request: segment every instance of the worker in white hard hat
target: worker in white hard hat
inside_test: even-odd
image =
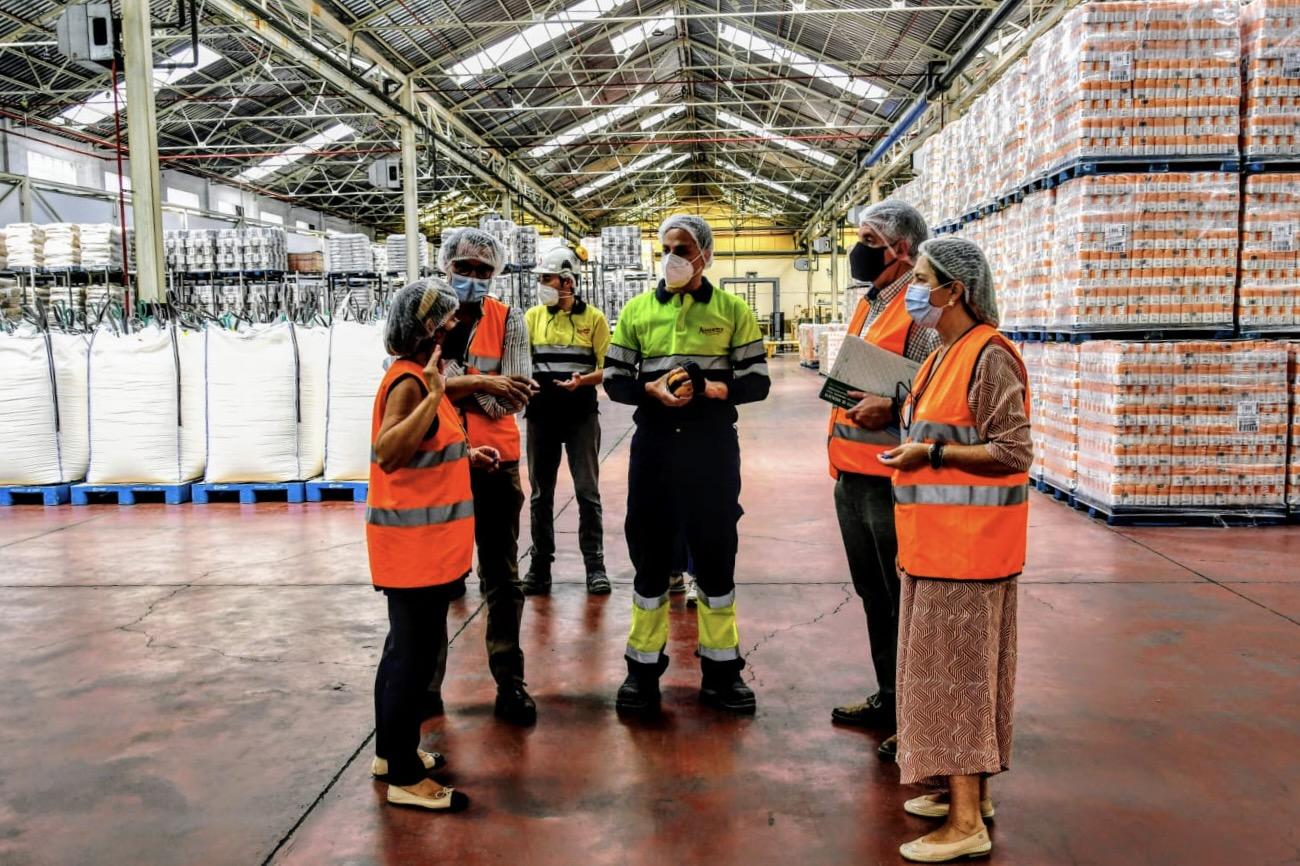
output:
[[[612,590],[604,566],[602,508],[599,487],[599,453],[601,434],[596,387],[603,381],[604,359],[610,343],[610,328],[602,311],[584,301],[577,292],[580,270],[578,255],[565,245],[544,253],[535,271],[539,303],[525,314],[530,341],[533,376],[541,388],[527,406],[526,457],[532,491],[530,505],[532,552],[530,568],[522,585],[527,596],[550,593],[555,555],[554,495],[562,452],[566,454],[579,508],[579,545],[585,565],[587,591],[591,594],[607,594]]]

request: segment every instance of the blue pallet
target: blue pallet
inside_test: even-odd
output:
[[[91,498],[111,497],[117,505],[128,506],[137,504],[136,497],[141,494],[162,494],[164,503],[170,505],[176,505],[189,502],[191,498],[191,482],[176,484],[74,484],[71,489],[71,503],[76,506],[85,506],[91,504]]]
[[[58,484],[56,485],[36,485],[26,486],[22,485],[0,486],[0,507],[6,507],[23,504],[40,504],[44,506],[55,506],[68,503],[70,498],[70,484]],[[17,500],[32,500],[30,501],[14,501]]]
[[[265,494],[277,494],[283,493],[288,503],[301,503],[305,501],[305,482],[295,482],[269,483],[196,483],[192,485],[193,502],[200,505],[209,504],[214,493],[221,499],[227,494],[237,494],[239,504],[254,504],[260,501],[273,501],[266,499]],[[277,495],[274,501],[279,501]]]
[[[1163,511],[1151,508],[1111,508],[1080,502],[1078,508],[1086,512],[1089,517],[1103,521],[1109,526],[1192,527],[1251,527],[1284,525],[1287,521],[1287,514],[1280,509],[1276,511],[1204,507],[1199,510],[1185,511],[1174,509]]]
[[[368,490],[368,481],[332,481],[314,480],[306,482],[306,496],[308,502],[322,502],[330,492],[349,492],[352,502],[366,502]]]
[[[1243,169],[1247,174],[1270,173],[1295,173],[1300,172],[1300,158],[1267,158],[1265,159],[1248,159],[1244,164]]]
[[[1026,191],[1049,189],[1076,178],[1093,175],[1136,173],[1154,173],[1208,171],[1237,173],[1242,167],[1241,159],[1232,155],[1197,157],[1171,155],[1161,155],[1148,157],[1090,157],[1073,159],[1048,171],[1041,177],[1026,184]]]

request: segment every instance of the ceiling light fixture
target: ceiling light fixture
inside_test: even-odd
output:
[[[637,47],[646,42],[653,36],[658,36],[672,28],[675,23],[674,13],[670,12],[660,17],[634,26],[613,36],[610,41],[614,53],[621,55],[630,55]]]
[[[740,48],[793,68],[803,74],[831,85],[862,98],[878,101],[888,97],[888,91],[876,85],[853,78],[847,71],[828,63],[817,61],[796,51],[776,44],[758,35],[727,24],[720,24],[717,31],[719,38]]]
[[[622,0],[582,0],[577,3],[542,21],[525,29],[516,35],[497,42],[480,52],[449,68],[446,72],[459,84],[463,85],[480,76],[532,51],[564,37],[584,24],[611,12],[619,6]]]
[[[718,110],[716,114],[719,121],[729,126],[746,131],[770,141],[795,153],[809,161],[829,166],[836,166],[838,159],[831,154],[803,143],[797,140],[775,134],[760,126],[725,110]]]
[[[573,192],[574,198],[582,198],[590,193],[605,187],[624,177],[643,170],[672,154],[671,149],[665,148],[635,160],[622,168],[607,174]]]

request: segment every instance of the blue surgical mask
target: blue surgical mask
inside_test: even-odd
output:
[[[449,284],[462,302],[474,302],[481,301],[488,294],[491,281],[487,279],[480,279],[453,273],[450,277]]]
[[[913,283],[907,289],[905,295],[905,305],[909,314],[916,324],[922,327],[935,328],[944,312],[944,307],[934,307],[930,302],[932,290],[929,286],[919,283]]]

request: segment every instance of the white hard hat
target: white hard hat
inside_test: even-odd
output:
[[[568,277],[576,282],[580,269],[579,261],[576,253],[565,246],[557,246],[541,254],[537,267],[533,269],[535,274],[544,275],[554,274]]]

